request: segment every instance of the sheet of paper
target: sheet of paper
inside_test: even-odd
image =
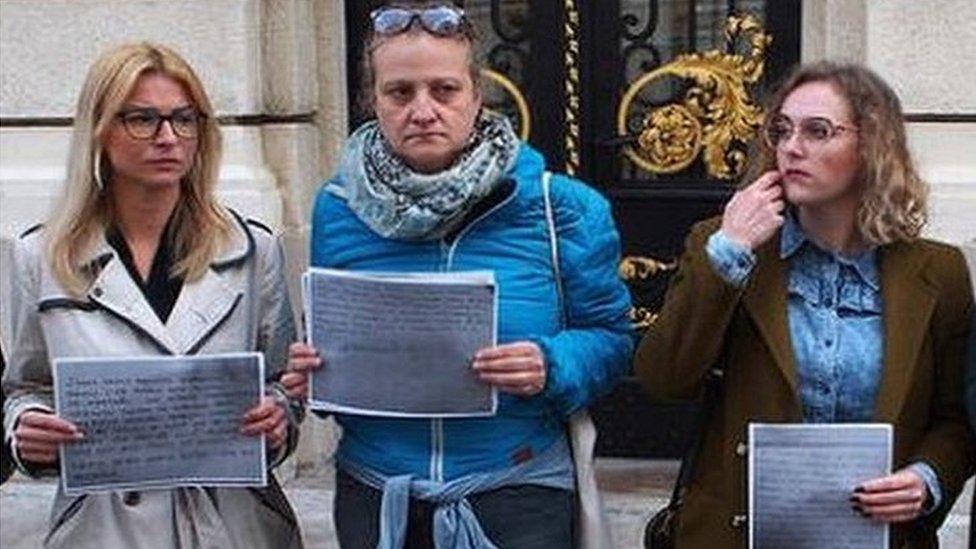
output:
[[[322,353],[326,366],[312,374],[311,408],[355,414],[396,417],[469,417],[494,415],[497,407],[497,392],[479,381],[471,368],[474,352],[483,347],[493,345],[496,340],[497,300],[493,272],[411,273],[361,273],[318,268],[309,270],[303,279],[309,342]]]
[[[83,441],[62,445],[60,452],[62,485],[68,495],[99,491],[171,487],[189,485],[224,486],[266,486],[265,438],[239,434],[244,413],[259,401],[263,393],[264,363],[261,353],[237,354],[170,357],[145,357],[57,359],[54,364],[55,403],[59,416],[76,423],[86,435]]]
[[[882,549],[888,547],[888,527],[859,516],[852,510],[849,500],[853,490],[861,482],[889,474],[892,456],[892,428],[886,424],[757,424],[749,425],[749,509],[750,547],[761,549],[783,548],[816,549],[825,547],[851,549]]]

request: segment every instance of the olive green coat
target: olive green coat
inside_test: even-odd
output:
[[[732,287],[715,273],[704,250],[708,236],[719,228],[719,219],[711,219],[693,227],[658,321],[648,330],[635,356],[635,371],[648,391],[658,399],[692,399],[699,393],[704,374],[723,357],[725,373],[720,401],[708,421],[701,453],[678,520],[678,548],[745,547],[747,542],[746,435],[748,422],[801,422],[803,418],[787,316],[788,261],[780,259],[778,233],[756,251],[758,261],[744,290]],[[894,425],[894,469],[922,459],[933,467],[943,486],[944,504],[930,516],[893,529],[892,547],[937,547],[936,531],[976,463],[976,443],[967,429],[961,390],[969,319],[973,309],[973,296],[964,259],[958,249],[926,240],[883,246],[879,251],[884,309],[884,371],[873,420]]]

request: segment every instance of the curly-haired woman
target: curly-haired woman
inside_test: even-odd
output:
[[[936,531],[976,462],[976,445],[967,427],[961,389],[967,332],[974,303],[966,263],[957,248],[918,238],[926,217],[926,187],[917,174],[907,148],[900,101],[887,84],[865,67],[821,63],[798,68],[771,99],[757,166],[761,175],[734,195],[723,215],[694,227],[658,321],[646,334],[635,359],[635,369],[651,393],[662,398],[691,398],[698,393],[709,369],[720,361],[725,373],[720,396],[705,430],[698,462],[678,516],[677,543],[689,547],[734,547],[746,545],[745,453],[741,444],[748,422],[887,422],[894,427],[893,474],[863,482],[842,498],[866,519],[893,524],[892,547],[936,547]]]

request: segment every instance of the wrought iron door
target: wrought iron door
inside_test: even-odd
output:
[[[718,213],[744,172],[750,142],[762,116],[758,100],[769,83],[778,80],[799,58],[800,0],[458,0],[479,31],[486,65],[486,106],[509,115],[523,136],[545,155],[550,169],[574,174],[598,189],[611,200],[622,237],[624,258],[619,270],[631,288],[634,305],[632,320],[643,330],[653,322],[688,229],[694,222]],[[696,404],[655,402],[647,398],[632,377],[592,408],[599,430],[598,455],[629,457],[678,457]],[[370,11],[385,1],[346,2],[347,46],[352,127],[365,119],[358,106],[362,45]]]

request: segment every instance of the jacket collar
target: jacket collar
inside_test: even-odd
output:
[[[839,263],[849,266],[857,274],[861,281],[876,291],[880,289],[880,276],[876,256],[876,249],[873,248],[855,256],[848,256],[823,249],[807,235],[796,218],[794,211],[790,210],[785,215],[780,241],[780,258],[787,260],[795,256],[804,248],[812,248],[814,253],[832,257]]]
[[[243,296],[243,286],[229,270],[244,263],[255,252],[253,237],[240,216],[232,211],[231,235],[209,268],[199,280],[184,284],[166,325],[162,323],[112,247],[102,237],[88,256],[85,268],[96,269],[97,275],[88,292],[88,299],[146,336],[162,351],[169,354],[190,354],[196,351],[236,306]]]
[[[884,370],[875,408],[875,420],[894,422],[905,400],[918,359],[937,300],[937,294],[930,282],[924,277],[928,255],[924,248],[910,243],[899,242],[884,246],[880,252],[883,305],[884,333]]]
[[[756,250],[757,262],[752,278],[743,296],[743,305],[754,321],[773,357],[778,369],[788,384],[795,398],[797,421],[802,413],[799,397],[798,384],[787,314],[787,293],[788,259],[781,256],[779,249],[780,238],[776,235]]]

